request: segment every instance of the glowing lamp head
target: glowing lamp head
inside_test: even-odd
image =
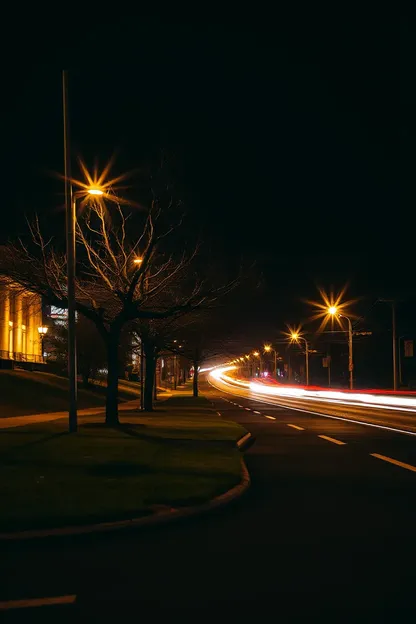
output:
[[[143,259],[141,258],[135,258],[133,261],[134,264],[139,265],[142,263]]]
[[[336,306],[330,306],[328,309],[328,313],[333,316],[337,314],[338,310]]]
[[[38,327],[38,331],[40,335],[45,335],[47,333],[48,329],[47,327],[41,326],[43,327]]]
[[[253,352],[253,355],[256,357],[260,356],[259,355],[259,353],[260,352],[257,351]]]
[[[104,193],[101,189],[95,188],[91,188],[86,192],[91,195],[100,196],[104,194]]]
[[[264,351],[268,353],[271,351],[271,346],[270,344],[266,344],[265,346],[264,344]]]
[[[292,340],[297,341],[299,338],[299,334],[296,332],[292,332],[291,337]]]

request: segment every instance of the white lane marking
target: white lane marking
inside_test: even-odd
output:
[[[221,412],[217,412],[218,415],[221,416]]]
[[[411,471],[416,473],[416,467],[412,465],[394,459],[380,454],[374,453],[370,453],[370,455],[374,457],[393,464]]]
[[[345,445],[346,443],[337,439],[324,435],[318,435],[320,438],[338,445]]]
[[[303,432],[304,428],[293,424],[287,424],[287,426],[293,428],[297,430],[302,430]]]
[[[247,407],[243,408],[247,411],[251,411],[251,409]]]
[[[376,424],[354,419],[326,414],[305,409],[295,407],[275,402],[255,398],[251,397],[244,397],[264,404],[276,406],[300,412],[314,415],[326,418],[338,420],[358,425],[361,425],[394,432],[395,433],[416,436],[416,432],[404,430],[384,425]],[[221,389],[221,391],[230,393],[231,394],[235,394],[235,392]],[[209,382],[214,388],[219,389],[210,381]]]
[[[253,410],[253,413],[258,414],[262,415],[261,414],[261,412],[259,411]]]
[[[265,416],[265,417],[272,420],[276,420],[276,418],[272,416],[266,415]]]
[[[62,596],[58,596],[41,598],[29,599],[25,599],[5,601],[0,601],[0,610],[6,610],[24,608],[29,608],[47,606],[67,604],[73,604],[76,599],[76,595],[66,595]]]

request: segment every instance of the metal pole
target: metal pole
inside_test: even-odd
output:
[[[62,77],[63,91],[63,114],[64,136],[64,165],[65,187],[66,225],[67,261],[67,288],[68,310],[68,368],[69,390],[69,432],[77,432],[77,372],[76,349],[76,310],[75,287],[75,265],[76,261],[75,252],[76,199],[72,195],[70,157],[69,122],[68,97],[68,76],[67,71],[63,71]]]
[[[309,385],[309,354],[308,343],[306,339],[305,340],[305,345],[306,351],[305,349],[306,363],[306,385]]]
[[[330,373],[331,362],[330,349],[328,348],[327,354],[328,372],[328,387],[331,387],[331,371]]]
[[[401,387],[403,383],[402,376],[402,372],[401,353],[401,339],[405,336],[400,336],[398,342],[398,360],[399,380],[399,384]]]
[[[144,408],[144,352],[143,341],[141,337],[140,356],[140,408],[143,412]]]
[[[353,336],[352,329],[352,325],[350,320],[348,317],[344,317],[347,318],[349,329],[349,380],[350,390],[354,389],[353,388],[353,344],[352,340]]]
[[[396,343],[396,306],[394,300],[392,303],[392,341],[393,363],[393,389],[397,391],[397,369],[396,358],[397,354]]]
[[[277,353],[275,349],[274,351],[274,376],[276,380],[277,378]]]
[[[157,380],[158,382],[157,376],[158,378],[157,373],[158,359],[156,356],[155,363],[154,382],[154,387],[153,398],[156,402],[157,398]]]

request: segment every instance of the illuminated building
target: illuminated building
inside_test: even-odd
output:
[[[28,291],[24,291],[19,287],[11,283],[6,284],[2,283],[0,287],[0,368],[13,368],[15,362],[43,362],[42,353],[42,341],[38,330],[42,327],[42,303],[40,297]]]

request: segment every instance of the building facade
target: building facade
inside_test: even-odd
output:
[[[21,288],[11,284],[0,284],[0,360],[3,366],[8,362],[11,367],[14,362],[42,362],[42,341],[38,328],[42,326],[42,302],[40,297],[30,292],[22,292]]]

